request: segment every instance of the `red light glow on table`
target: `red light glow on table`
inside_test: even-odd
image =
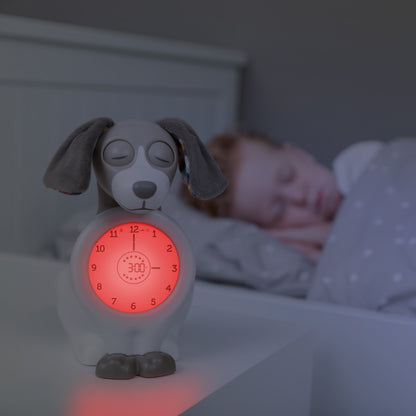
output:
[[[177,416],[205,397],[207,389],[202,376],[185,378],[172,376],[153,379],[142,379],[109,381],[101,382],[96,380],[78,385],[68,398],[67,407],[64,412],[64,416],[113,416],[117,415],[128,416]]]
[[[96,241],[90,254],[88,268],[90,284],[98,297],[110,307],[119,311],[130,313],[138,313],[155,308],[168,298],[174,289],[178,278],[180,265],[176,248],[171,240],[163,231],[149,224],[138,222],[130,222],[121,224],[109,229]]]

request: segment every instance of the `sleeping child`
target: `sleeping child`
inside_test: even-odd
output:
[[[378,142],[364,142],[353,145],[343,152],[335,159],[333,172],[318,162],[309,154],[291,144],[274,142],[263,136],[244,133],[230,133],[217,136],[208,145],[208,149],[217,162],[230,184],[227,190],[218,198],[208,201],[188,201],[214,217],[230,217],[256,224],[284,243],[299,251],[313,261],[317,261],[330,231],[331,226],[344,197],[370,161],[383,145]]]

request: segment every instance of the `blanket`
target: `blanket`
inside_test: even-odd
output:
[[[399,138],[385,145],[370,163],[342,204],[316,270],[313,284],[308,295],[309,299],[323,301],[369,309],[412,315],[416,313],[416,138]]]

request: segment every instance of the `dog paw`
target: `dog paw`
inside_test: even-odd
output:
[[[97,363],[95,372],[97,376],[101,378],[112,379],[130,379],[136,377],[136,361],[135,357],[117,353],[104,355]]]
[[[164,376],[172,374],[176,371],[176,365],[175,361],[169,354],[161,352],[150,352],[143,355],[136,355],[136,375],[147,378],[151,378]]]

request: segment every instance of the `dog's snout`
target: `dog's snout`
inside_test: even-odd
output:
[[[155,183],[148,181],[140,181],[133,184],[133,190],[136,196],[143,199],[147,199],[151,197],[156,193],[157,187]]]

